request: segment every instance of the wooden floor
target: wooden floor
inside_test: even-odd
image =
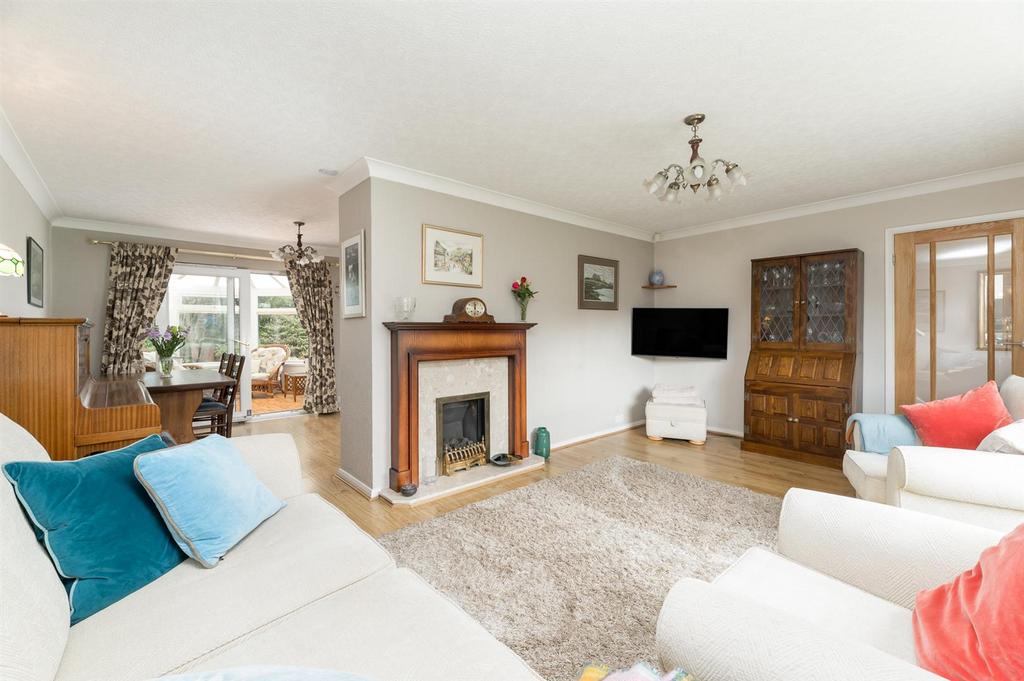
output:
[[[251,401],[253,414],[257,415],[294,410],[302,410],[304,401],[304,395],[300,394],[293,399],[292,395],[287,395],[280,393],[270,396],[265,393],[260,393],[254,392]]]
[[[296,439],[309,489],[319,493],[338,507],[369,533],[376,536],[440,515],[470,503],[550,477],[578,469],[597,460],[618,455],[658,464],[671,469],[749,488],[755,491],[781,496],[793,486],[847,495],[854,493],[840,470],[740,450],[738,438],[710,434],[705,446],[695,446],[683,441],[649,442],[641,428],[602,437],[554,451],[548,464],[542,469],[498,481],[493,484],[413,507],[393,507],[381,499],[369,500],[335,477],[339,462],[341,420],[338,415],[318,416],[305,415],[235,426],[235,436],[261,433],[288,432]]]

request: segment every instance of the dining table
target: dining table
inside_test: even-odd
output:
[[[169,376],[164,376],[159,372],[146,372],[141,380],[154,402],[159,406],[162,426],[179,444],[195,440],[192,426],[193,418],[201,402],[205,390],[222,388],[235,384],[235,380],[214,369],[174,369]]]

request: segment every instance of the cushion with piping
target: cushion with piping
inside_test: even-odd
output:
[[[1024,376],[1012,375],[1004,380],[1000,388],[1000,394],[1011,416],[1016,420],[1024,420]]]
[[[974,567],[957,576],[951,582],[917,593],[913,621],[916,654],[920,666],[953,681],[1016,681],[1024,678],[1024,612],[1020,604],[1024,602],[1024,524],[1002,538],[998,545],[985,549]]]
[[[75,624],[151,582],[183,561],[185,557],[179,550],[145,491],[134,477],[133,462],[142,453],[167,448],[160,435],[151,435],[127,447],[71,461],[40,462],[36,461],[10,462],[3,466],[4,475],[14,487],[18,499],[65,583],[71,608],[71,624]]]
[[[1024,454],[1024,420],[1020,420],[1000,428],[989,434],[977,447],[977,451],[984,451],[1009,454]]]
[[[975,450],[986,436],[995,430],[1013,422],[993,380],[961,395],[925,403],[901,406],[901,410],[911,423],[925,446]]]
[[[155,504],[172,536],[182,551],[205,567],[213,568],[228,551],[264,521],[284,507],[285,503],[275,497],[246,464],[237,448],[227,439],[219,435],[211,435],[194,442],[140,456],[134,463],[136,477]]]

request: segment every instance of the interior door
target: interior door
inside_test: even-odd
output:
[[[186,369],[218,369],[221,354],[225,352],[247,355],[252,344],[252,314],[251,310],[249,272],[245,270],[194,265],[176,265],[173,270],[166,295],[157,316],[157,325],[181,325],[190,328],[189,339],[176,355],[176,362]],[[250,370],[248,361],[243,368],[239,390],[236,396],[235,421],[244,421],[252,414]]]
[[[794,349],[798,346],[798,305],[800,286],[800,258],[782,258],[757,261],[752,266],[752,288],[754,300],[752,306],[752,345],[763,348]]]
[[[894,305],[895,323],[895,396],[897,405],[926,401],[957,395],[992,379],[1001,383],[1010,373],[1024,375],[1024,218],[899,234],[895,237]]]

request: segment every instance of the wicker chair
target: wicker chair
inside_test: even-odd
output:
[[[261,392],[272,395],[281,390],[280,375],[283,367],[290,354],[290,346],[283,344],[268,344],[259,346],[250,353],[251,385],[253,393]]]

